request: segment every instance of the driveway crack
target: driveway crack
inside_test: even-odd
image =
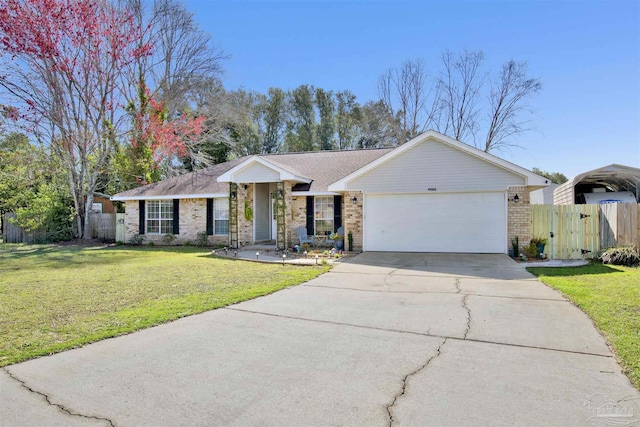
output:
[[[466,310],[467,314],[467,322],[465,332],[463,338],[464,339],[466,339],[469,332],[470,332],[471,320],[471,312],[468,306],[467,301],[469,294],[465,294],[462,299],[462,307]]]
[[[389,275],[384,276],[384,283],[387,289],[387,291],[391,291],[392,286],[388,281],[391,277],[390,273]]]
[[[100,421],[104,421],[108,423],[111,427],[116,427],[116,423],[107,418],[91,415],[85,415],[74,411],[64,406],[64,405],[52,402],[49,396],[42,392],[36,390],[27,385],[25,381],[21,380],[5,368],[1,369],[6,372],[9,377],[21,385],[25,389],[32,393],[41,397],[46,401],[48,405],[53,406],[57,408],[63,412],[71,416],[78,417]]]
[[[339,326],[343,326],[353,328],[411,335],[455,340],[460,341],[465,339],[458,336],[447,336],[422,332],[407,330],[394,329],[357,324],[328,320],[301,317],[272,313],[229,307],[225,307],[219,309],[264,316],[298,321]],[[470,338],[468,341],[503,346],[534,349],[548,351],[572,354],[588,355],[591,356],[609,358],[614,357],[610,354],[604,354],[591,352],[571,350],[566,350],[555,348],[511,343]]]
[[[467,300],[469,296],[469,294],[464,294],[463,298],[462,299],[462,307],[466,310],[467,314],[467,321],[466,328],[464,334],[463,339],[466,339],[468,334],[470,330],[471,322],[471,312],[467,304]],[[461,293],[462,291],[460,287],[460,279],[456,277],[454,284],[456,289],[456,293]]]
[[[399,393],[395,395],[392,401],[386,408],[388,416],[388,426],[392,427],[395,422],[393,414],[393,409],[397,402],[401,398],[406,394],[407,386],[409,378],[419,373],[428,367],[431,362],[440,356],[442,348],[447,341],[445,337],[436,350],[436,354],[432,356],[421,366],[415,370],[411,372],[404,377],[402,381],[402,385],[401,389]]]

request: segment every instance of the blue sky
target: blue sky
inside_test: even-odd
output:
[[[188,6],[201,26],[230,57],[225,63],[224,85],[231,90],[240,87],[265,93],[269,87],[294,88],[303,83],[335,91],[348,89],[356,95],[360,103],[376,99],[377,78],[387,69],[407,59],[423,58],[429,68],[436,74],[442,50],[483,50],[487,67],[495,71],[509,58],[528,62],[530,74],[542,80],[543,92],[530,102],[535,109],[532,119],[533,130],[515,140],[522,147],[494,154],[527,168],[538,167],[544,170],[563,172],[568,177],[615,162],[640,168],[640,1],[452,1],[446,2],[424,1],[222,1],[190,0]]]

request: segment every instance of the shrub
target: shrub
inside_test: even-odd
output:
[[[129,243],[131,245],[140,245],[143,243],[144,239],[145,238],[141,235],[139,234],[135,234],[130,238]]]
[[[25,194],[25,207],[17,207],[16,212],[16,220],[9,220],[15,223],[26,231],[34,233],[34,243],[46,243],[70,240],[73,236],[73,224],[74,214],[68,194],[53,183],[46,183],[41,185],[36,185],[33,189],[34,193]]]
[[[175,241],[176,237],[175,235],[171,233],[166,233],[168,234],[163,235],[161,240],[164,245],[170,245]]]
[[[531,242],[530,244],[524,247],[523,246],[522,253],[528,258],[536,258],[538,254],[538,252],[537,247],[535,243]]]
[[[604,264],[628,266],[634,266],[640,264],[640,255],[634,246],[628,246],[626,247],[622,247],[610,248],[602,252],[598,259]]]
[[[208,236],[206,231],[201,231],[203,232],[198,232],[194,244],[197,246],[201,247],[205,247],[209,245],[209,241]]]
[[[531,239],[531,243],[533,243],[537,245],[539,244],[546,245],[548,239],[542,236],[535,236]]]

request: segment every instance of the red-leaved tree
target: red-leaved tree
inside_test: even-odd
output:
[[[91,208],[99,174],[104,171],[117,141],[126,130],[127,120],[124,111],[123,85],[127,84],[126,73],[133,61],[151,52],[151,45],[140,43],[142,30],[135,24],[130,12],[116,3],[104,0],[0,0],[0,87],[10,104],[20,109],[19,120],[27,126],[30,133],[49,146],[52,152],[60,158],[65,168],[76,211],[79,237],[91,238],[87,230]]]
[[[165,103],[155,99],[148,87],[141,82],[141,86],[138,103],[130,103],[127,109],[132,118],[132,127],[130,135],[130,145],[125,152],[127,159],[131,163],[126,170],[135,177],[139,184],[146,184],[160,180],[162,176],[161,165],[164,169],[165,174],[171,167],[173,162],[188,155],[189,148],[198,143],[203,130],[204,117],[191,117],[186,114],[182,113],[171,119]]]

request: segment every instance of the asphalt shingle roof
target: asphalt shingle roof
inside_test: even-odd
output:
[[[132,189],[117,194],[113,197],[143,197],[156,196],[205,194],[228,193],[230,184],[217,182],[217,177],[249,158],[250,157],[246,156],[196,171],[167,179],[159,182]]]
[[[260,157],[295,174],[312,179],[310,191],[315,192],[327,191],[330,184],[339,180],[372,162],[393,149],[376,149],[341,151],[326,151],[264,155]]]
[[[267,161],[298,176],[305,177],[313,180],[310,187],[309,192],[326,192],[330,184],[341,179],[372,162],[392,150],[392,148],[385,149],[375,149],[340,151],[323,151],[262,155],[257,156]],[[252,157],[245,156],[230,161],[155,183],[118,193],[115,197],[144,197],[192,195],[206,194],[227,193],[229,184],[216,182],[218,177],[233,168]]]

